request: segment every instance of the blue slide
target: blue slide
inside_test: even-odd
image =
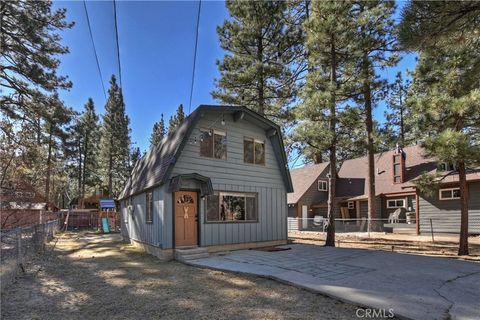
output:
[[[110,232],[109,227],[108,218],[102,218],[102,223],[103,231],[104,233],[108,233]]]

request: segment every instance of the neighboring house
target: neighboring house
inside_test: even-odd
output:
[[[312,218],[316,215],[321,215],[326,214],[326,202],[328,198],[328,180],[327,175],[329,171],[329,163],[320,163],[318,164],[308,165],[301,168],[295,168],[290,171],[294,192],[287,194],[288,210],[288,217],[299,217]]]
[[[0,188],[0,229],[11,229],[19,227],[28,227],[37,224],[46,222],[55,219],[58,215],[46,209],[55,210],[57,209],[52,203],[47,206],[47,202],[44,196],[35,191],[35,189],[29,184],[25,182],[18,182],[16,183],[8,183],[4,186]]]
[[[190,114],[175,131],[162,140],[158,147],[152,148],[136,165],[120,197],[122,232],[123,237],[142,247],[148,252],[163,258],[171,258],[175,248],[193,246],[205,247],[209,251],[213,251],[285,244],[287,240],[287,193],[293,191],[280,129],[277,125],[246,108],[235,106],[206,106],[202,105]]]
[[[451,165],[438,163],[434,158],[426,158],[422,146],[418,145],[375,154],[375,195],[376,219],[386,219],[380,223],[385,224],[391,213],[398,209],[402,210],[398,221],[403,225],[394,225],[393,227],[409,228],[416,233],[431,232],[430,218],[435,232],[458,233],[460,229],[460,209],[458,176]],[[344,161],[339,171],[336,186],[337,219],[360,219],[368,217],[368,161],[367,156]],[[480,168],[469,169],[467,176],[469,195],[469,232],[475,234],[480,233]],[[441,189],[432,197],[428,197],[418,191],[415,185],[415,181],[424,172],[437,173],[440,175]],[[314,207],[326,206],[326,201],[320,201],[309,206]],[[320,210],[319,215],[326,216],[326,210]]]

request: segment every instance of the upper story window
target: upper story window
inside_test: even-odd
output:
[[[404,171],[403,173],[404,160],[402,156],[402,154],[397,154],[393,155],[393,182],[396,183],[402,183],[403,181],[403,177]]]
[[[153,192],[151,191],[146,193],[146,223],[153,223]]]
[[[453,171],[457,170],[456,165],[452,163],[444,162],[440,164],[438,169],[440,170],[438,171]]]
[[[439,199],[441,200],[445,200],[460,199],[460,189],[458,188],[447,188],[445,189],[440,189],[439,192]]]
[[[323,180],[318,180],[317,185],[318,191],[328,191],[328,185],[327,181]]]
[[[214,158],[219,159],[226,160],[227,156],[227,145],[226,132],[217,130],[209,129],[200,129],[201,133],[200,146],[200,155],[206,157]]]
[[[244,162],[254,164],[261,165],[265,165],[265,142],[263,141],[251,138],[244,138]]]

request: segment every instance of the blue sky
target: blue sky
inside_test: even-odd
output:
[[[198,2],[190,1],[117,1],[117,11],[123,88],[127,112],[131,120],[132,141],[143,150],[147,150],[153,124],[164,114],[166,121],[173,114],[180,103],[188,110],[195,38],[195,31]],[[62,33],[62,43],[70,48],[70,53],[61,57],[60,74],[68,75],[73,84],[73,89],[59,93],[65,104],[81,111],[89,96],[93,98],[98,112],[103,113],[105,101],[99,76],[82,1],[55,1],[54,8],[67,8],[67,21],[75,21],[75,27]],[[214,87],[214,80],[219,75],[215,60],[223,58],[223,53],[219,45],[216,29],[229,16],[223,1],[202,1],[195,82],[192,103],[192,109],[201,104],[211,104],[215,103],[210,94]],[[108,91],[108,82],[112,74],[118,75],[118,71],[113,13],[113,5],[111,1],[88,1],[87,6],[96,47],[105,86]],[[414,69],[415,63],[413,55],[407,55],[396,67],[381,72],[383,76],[392,80],[398,70]],[[381,122],[383,118],[384,106],[380,104],[375,111],[375,118]]]

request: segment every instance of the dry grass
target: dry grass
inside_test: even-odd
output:
[[[436,235],[433,243],[430,235],[426,236],[407,235],[376,233],[371,233],[370,237],[365,233],[359,233],[341,234],[336,234],[336,245],[345,248],[356,248],[376,250],[391,251],[414,254],[451,258],[473,261],[480,261],[480,236],[469,237],[469,242],[470,256],[457,256],[458,248],[458,236],[440,236]],[[316,232],[289,232],[289,238],[292,243],[302,243],[319,245],[323,245],[325,241],[325,234]]]
[[[179,319],[355,319],[356,307],[324,296],[266,279],[191,267],[175,262],[163,262],[118,241],[118,235],[107,235],[83,234],[68,234],[60,239],[49,259],[42,262],[40,271],[34,268],[5,291],[1,299],[1,318],[8,319],[147,319],[156,318]]]

